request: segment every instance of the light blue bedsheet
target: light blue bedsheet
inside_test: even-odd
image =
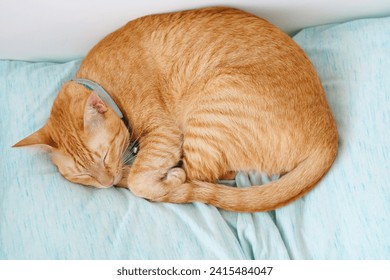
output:
[[[51,105],[62,83],[71,79],[81,61],[59,64],[0,61],[0,259],[288,259],[390,259],[390,119],[390,18],[356,20],[349,23],[308,28],[293,37],[306,51],[316,67],[325,88],[329,102],[337,121],[340,138],[340,147],[337,159],[330,171],[315,189],[301,199],[281,209],[266,213],[240,214],[223,211],[200,203],[181,205],[154,203],[138,198],[125,189],[93,189],[70,183],[61,177],[46,155],[29,149],[10,149],[11,145],[41,127],[48,118]],[[240,185],[246,183],[240,178]]]

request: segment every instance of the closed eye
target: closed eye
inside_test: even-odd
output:
[[[81,178],[91,178],[92,176],[90,174],[86,173],[80,173],[82,174],[78,174],[74,175],[74,177]]]
[[[109,150],[107,150],[103,158],[103,164],[106,165],[107,164],[106,160],[108,155]]]

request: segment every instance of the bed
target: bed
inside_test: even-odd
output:
[[[150,5],[110,1],[110,9],[101,1],[94,1],[94,12],[85,2],[76,8],[65,5],[65,1],[56,1],[56,6],[48,1],[37,1],[34,7],[27,6],[23,13],[17,11],[18,0],[3,5],[0,13],[0,259],[231,259],[390,259],[390,8],[390,3],[385,1],[363,1],[360,6],[346,0],[339,10],[331,6],[337,1],[319,1],[317,7],[304,1],[232,1],[189,1],[185,3],[160,1],[154,0]],[[339,130],[339,152],[334,165],[315,189],[297,201],[277,210],[263,213],[233,213],[200,203],[184,204],[152,203],[135,196],[128,190],[119,188],[101,189],[88,188],[68,182],[60,175],[46,154],[30,149],[11,149],[14,143],[41,127],[48,118],[52,102],[62,84],[72,78],[88,49],[106,34],[131,19],[146,14],[221,4],[242,8],[262,16],[284,29],[308,54],[319,74]],[[241,173],[234,183],[239,187],[246,187],[251,183]],[[65,27],[66,17],[57,12],[62,9],[73,14]],[[23,16],[25,24],[22,28],[17,16]],[[81,23],[81,28],[75,28],[76,23]],[[270,178],[262,178],[263,183]]]

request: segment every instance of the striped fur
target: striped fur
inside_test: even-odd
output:
[[[20,142],[16,146],[43,144],[53,155],[53,161],[65,177],[73,182],[100,187],[116,184],[128,188],[137,195],[155,201],[182,203],[201,201],[224,209],[241,212],[270,210],[284,205],[300,197],[313,188],[331,166],[337,154],[337,129],[318,76],[307,57],[291,38],[266,21],[239,10],[227,8],[207,8],[182,12],[148,16],[132,21],[106,37],[91,50],[80,67],[76,77],[90,79],[102,85],[112,96],[124,113],[131,128],[131,134],[117,116],[88,90],[72,82],[65,84],[54,103],[49,121],[41,130]],[[285,174],[281,179],[263,186],[238,189],[215,184],[217,179],[238,170],[243,171],[256,170],[270,174]],[[140,151],[131,168],[124,169],[123,158],[128,142],[139,140]],[[103,157],[109,149],[109,163],[103,164]],[[74,174],[88,174],[88,179]]]

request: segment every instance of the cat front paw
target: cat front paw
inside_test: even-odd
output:
[[[169,169],[164,179],[163,178],[163,183],[166,184],[167,187],[172,188],[177,187],[183,184],[186,180],[186,174],[183,168],[176,167],[174,168]]]
[[[174,167],[168,170],[165,176],[161,177],[161,172],[151,171],[139,173],[132,171],[129,175],[127,179],[127,187],[137,196],[142,197],[148,199],[152,201],[160,201],[160,198],[165,196],[174,189],[182,185],[186,180],[186,175],[185,171],[181,168]]]

